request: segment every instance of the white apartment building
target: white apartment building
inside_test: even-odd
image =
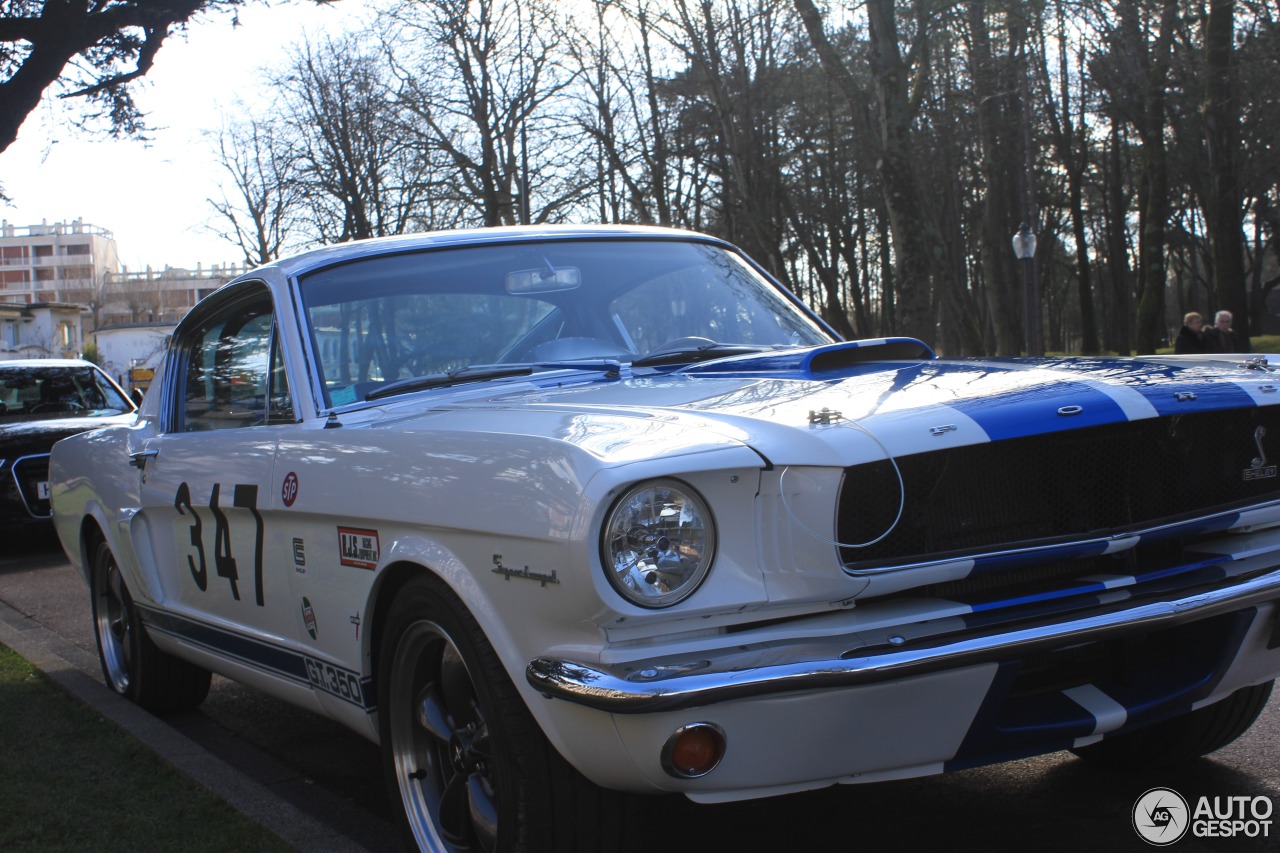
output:
[[[194,270],[169,267],[133,272],[121,265],[113,232],[77,219],[72,222],[20,226],[0,220],[0,304],[75,304],[83,307],[82,328],[77,340],[83,340],[97,328],[126,324],[176,323],[202,298],[243,271],[234,265],[216,266],[206,270],[199,264]]]
[[[95,328],[114,325],[148,323],[176,323],[200,300],[242,272],[243,268],[232,265],[215,266],[207,270],[198,264],[195,270],[171,267],[155,270],[150,267],[143,271],[136,272],[125,269],[108,277],[106,290]]]
[[[68,224],[63,223],[16,226],[7,221],[0,222],[0,301],[25,303],[68,303],[91,304],[105,283],[105,277],[120,270],[120,264],[113,233],[78,220]]]

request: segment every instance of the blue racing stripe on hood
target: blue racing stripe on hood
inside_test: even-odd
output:
[[[1001,440],[1126,421],[1128,417],[1120,404],[1096,387],[1072,381],[1050,384],[1029,384],[1023,389],[1011,390],[997,396],[967,398],[954,401],[950,405],[982,427],[991,440]]]
[[[1151,361],[1096,358],[1092,359],[1046,359],[1041,366],[1047,369],[1066,373],[1085,374],[1095,380],[1135,391],[1150,403],[1160,416],[1230,408],[1253,408],[1256,404],[1253,398],[1237,382],[1263,383],[1272,379],[1266,374],[1241,370],[1239,377],[1225,376],[1222,368],[1193,364],[1180,365]]]

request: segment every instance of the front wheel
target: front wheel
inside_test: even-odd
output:
[[[106,542],[99,540],[94,547],[90,579],[92,613],[101,667],[108,686],[145,709],[158,714],[190,710],[205,700],[210,688],[212,674],[207,670],[163,652],[155,646],[146,631],[115,557]]]
[[[1216,751],[1235,740],[1252,726],[1266,705],[1272,692],[1273,681],[1238,690],[1219,702],[1135,731],[1120,734],[1072,751],[1079,757],[1101,766],[1120,769],[1164,768],[1187,762]]]
[[[378,685],[379,724],[384,773],[408,847],[432,853],[458,853],[462,851],[627,850],[635,846],[628,820],[617,817],[629,806],[622,796],[596,787],[570,767],[551,746],[528,711],[478,624],[454,594],[439,579],[424,576],[412,580],[395,593],[379,650]]]

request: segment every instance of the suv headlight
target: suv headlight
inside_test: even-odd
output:
[[[608,515],[602,533],[602,557],[607,575],[614,588],[632,603],[649,608],[662,608],[678,603],[693,593],[706,577],[714,557],[716,537],[713,519],[704,501],[687,485],[678,481],[662,479],[644,482],[629,489],[615,503]]]

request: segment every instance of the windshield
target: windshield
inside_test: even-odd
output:
[[[0,364],[0,423],[52,418],[116,415],[133,411],[134,407],[104,375],[90,365],[18,366]]]
[[[710,244],[664,240],[581,240],[476,246],[370,258],[326,269],[301,278],[301,295],[329,406],[339,406],[362,400],[390,382],[421,377],[444,377],[421,387],[521,374],[510,370],[472,370],[480,366],[530,365],[534,371],[610,360],[667,365],[757,349],[824,344],[833,340],[822,326],[737,254]]]

